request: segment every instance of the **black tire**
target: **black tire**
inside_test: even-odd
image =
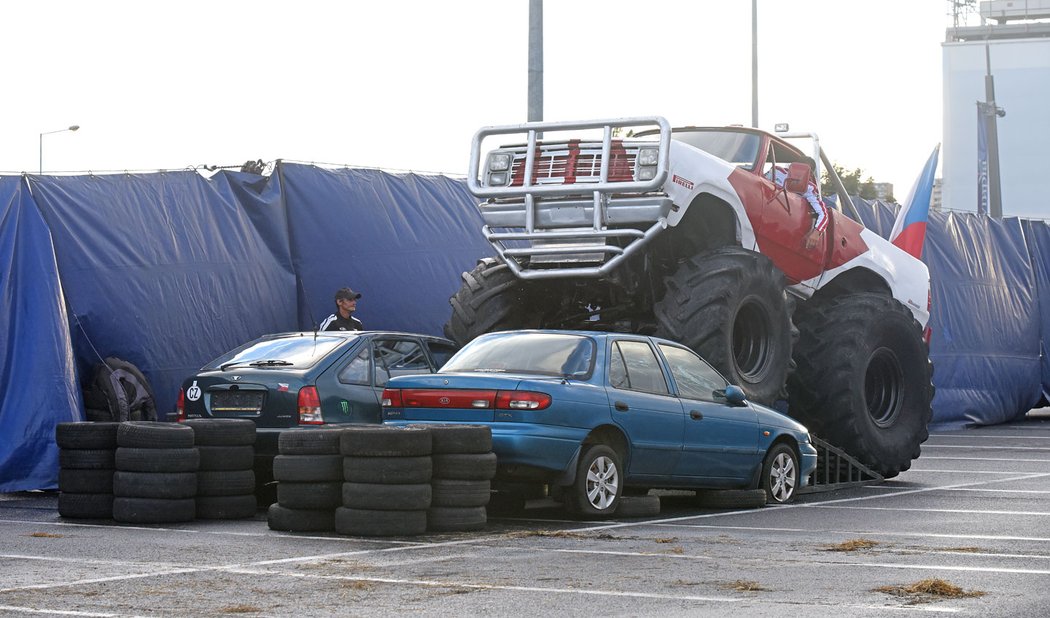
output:
[[[197,512],[194,498],[176,499],[141,498],[127,497],[116,497],[113,502],[113,519],[118,522],[129,523],[172,523],[193,521]]]
[[[199,453],[196,447],[186,448],[138,448],[118,447],[115,452],[115,466],[117,470],[136,472],[196,472],[199,465]]]
[[[665,282],[666,294],[653,308],[659,327],[656,335],[679,342],[691,348],[718,369],[729,382],[741,387],[749,399],[768,405],[784,397],[786,380],[792,369],[792,346],[798,332],[792,323],[784,276],[766,256],[736,247],[725,247],[685,260]]]
[[[486,480],[477,481],[469,480],[433,479],[431,483],[432,491],[431,505],[446,507],[469,507],[484,506],[488,504],[491,496],[491,482]]]
[[[240,519],[252,517],[257,513],[257,504],[256,497],[252,494],[245,495],[211,496],[197,496],[196,501],[196,518],[201,519]]]
[[[317,428],[315,429],[294,429],[281,432],[278,437],[278,452],[283,455],[307,455],[340,454],[339,447],[342,428]]]
[[[430,484],[391,484],[357,483],[346,482],[342,486],[342,505],[354,509],[391,511],[426,510],[431,504],[433,490]]]
[[[342,482],[277,482],[277,503],[284,507],[299,509],[325,509],[332,510],[343,504]]]
[[[87,407],[85,409],[85,417],[86,421],[95,423],[108,422],[115,422],[112,413],[107,409]]]
[[[423,510],[408,511],[404,510],[377,510],[340,507],[335,510],[334,518],[335,530],[340,534],[356,536],[412,536],[425,533],[427,529],[427,512]]]
[[[113,506],[114,496],[109,493],[72,493],[60,492],[58,499],[58,511],[60,516],[70,518],[105,519],[111,519],[113,514]]]
[[[651,495],[622,495],[615,513],[617,517],[651,517],[659,515],[661,505],[659,496]]]
[[[431,454],[480,453],[487,453],[492,451],[492,445],[491,428],[486,425],[448,424],[435,423],[418,426],[427,428],[431,432],[433,445]]]
[[[491,258],[484,258],[472,271],[463,273],[461,287],[449,300],[453,313],[444,327],[445,336],[463,346],[479,335],[490,332],[534,326],[528,322],[530,318],[525,297],[527,293],[526,284],[515,276],[506,265]]]
[[[181,424],[190,427],[194,430],[195,444],[199,446],[253,446],[256,438],[256,423],[249,419],[237,419],[201,418],[184,420]]]
[[[464,531],[474,531],[483,529],[487,523],[487,513],[484,505],[474,507],[433,507],[427,511],[427,529],[431,531],[447,532]]]
[[[268,507],[267,518],[268,527],[273,530],[303,532],[329,531],[334,529],[334,510],[328,509],[295,509],[282,506],[276,502]]]
[[[113,479],[114,471],[110,469],[71,469],[59,468],[58,487],[60,492],[79,494],[113,494]]]
[[[770,504],[786,504],[794,501],[800,484],[800,474],[799,459],[794,449],[782,442],[773,446],[767,453],[763,464],[762,481],[763,489],[766,495],[766,502]]]
[[[254,492],[256,484],[254,471],[248,468],[247,470],[197,471],[197,496],[210,497],[250,494]]]
[[[443,454],[433,455],[433,478],[461,480],[491,480],[495,476],[497,464],[497,456],[492,452],[483,454]]]
[[[117,431],[117,443],[119,447],[140,448],[190,448],[194,446],[194,433],[191,428],[180,424],[154,421],[128,421],[120,424]]]
[[[137,366],[127,361],[114,357],[106,357],[105,363],[114,370],[122,370],[126,371],[130,374],[139,382],[146,393],[146,401],[143,402],[141,409],[130,411],[130,418],[120,420],[154,421],[158,421],[155,394],[149,381]]]
[[[706,508],[721,509],[748,509],[759,508],[765,505],[767,497],[765,490],[761,489],[746,490],[718,489],[716,490],[697,490],[695,501],[698,506]]]
[[[115,466],[115,449],[59,449],[59,464],[61,469],[95,470],[112,470]]]
[[[253,468],[255,459],[253,446],[197,446],[199,457],[199,471],[205,471],[210,470],[214,471],[223,470],[249,470]]]
[[[118,423],[110,422],[64,422],[56,424],[56,443],[60,448],[69,449],[115,449],[117,445],[117,433]]]
[[[153,498],[169,500],[191,498],[195,497],[197,490],[197,474],[193,472],[164,473],[158,472],[131,472],[117,470],[113,476],[113,494],[117,497],[140,498]]]
[[[367,457],[421,456],[430,455],[432,451],[432,435],[428,427],[422,426],[379,426],[356,425],[346,429],[342,434],[340,441],[340,451],[344,456]]]
[[[611,517],[615,514],[621,497],[624,479],[624,471],[620,455],[612,448],[604,444],[585,444],[578,463],[575,481],[565,493],[565,506],[570,513],[585,519],[599,519]]]
[[[354,457],[348,456],[342,458],[343,472],[343,479],[349,482],[395,484],[406,484],[429,483],[432,478],[433,465],[431,456],[405,457]]]
[[[321,482],[325,481],[338,482],[343,480],[343,457],[339,455],[276,455],[273,460],[273,479],[282,482]]]
[[[912,460],[920,456],[920,446],[929,437],[927,426],[932,417],[932,366],[919,324],[908,309],[891,297],[874,294],[856,294],[817,304],[810,301],[795,314],[803,334],[795,353],[798,369],[789,382],[790,394],[789,413],[804,423],[812,433],[839,447],[885,477],[890,478],[910,468]]]

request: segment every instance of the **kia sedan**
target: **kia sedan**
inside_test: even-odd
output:
[[[497,480],[548,484],[562,493],[568,510],[592,519],[613,515],[622,495],[657,488],[682,489],[763,488],[770,503],[789,503],[807,482],[816,465],[817,452],[804,425],[771,409],[745,400],[742,389],[727,382],[714,368],[687,347],[659,338],[627,334],[567,331],[510,331],[482,335],[465,346],[437,374],[396,377],[388,382],[381,399],[385,424],[474,423],[490,426],[498,463]]]

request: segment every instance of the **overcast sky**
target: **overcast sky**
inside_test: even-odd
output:
[[[4,32],[0,40],[6,83],[0,120],[0,172],[38,172],[40,133],[78,124],[82,129],[43,136],[44,172],[179,169],[201,165],[237,165],[246,161],[279,159],[464,175],[472,136],[479,126],[526,121],[528,0],[220,1],[25,0],[4,5]],[[894,184],[898,199],[904,198],[934,146],[942,140],[942,41],[950,19],[946,0],[759,0],[759,125],[769,130],[778,122],[818,133],[833,162]],[[664,115],[674,125],[751,124],[751,0],[547,0],[544,7],[545,120]]]

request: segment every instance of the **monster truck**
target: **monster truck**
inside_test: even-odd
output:
[[[771,405],[786,397],[789,414],[806,424],[814,434],[841,448],[887,478],[909,468],[926,438],[934,389],[929,354],[930,276],[923,263],[864,227],[816,139],[813,159],[789,140],[763,131],[739,126],[671,128],[662,117],[579,122],[545,122],[482,128],[473,138],[468,188],[479,199],[484,233],[498,256],[480,260],[451,299],[452,314],[444,332],[461,345],[483,332],[516,328],[564,328],[640,332],[677,340],[694,349],[755,401]],[[813,211],[799,192],[818,174],[820,160],[838,188],[838,208],[829,208],[827,228],[813,249],[802,240],[813,225]],[[774,165],[788,169],[786,189],[775,182]]]

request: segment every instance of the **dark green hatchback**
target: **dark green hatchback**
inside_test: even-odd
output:
[[[425,335],[380,331],[334,332],[295,332],[266,335],[239,347],[210,362],[195,375],[185,380],[178,395],[177,412],[180,421],[189,418],[249,418],[257,424],[256,454],[277,455],[277,438],[280,432],[290,428],[341,423],[381,423],[381,394],[388,380],[394,376],[434,373],[456,352],[457,346],[451,340]]]

